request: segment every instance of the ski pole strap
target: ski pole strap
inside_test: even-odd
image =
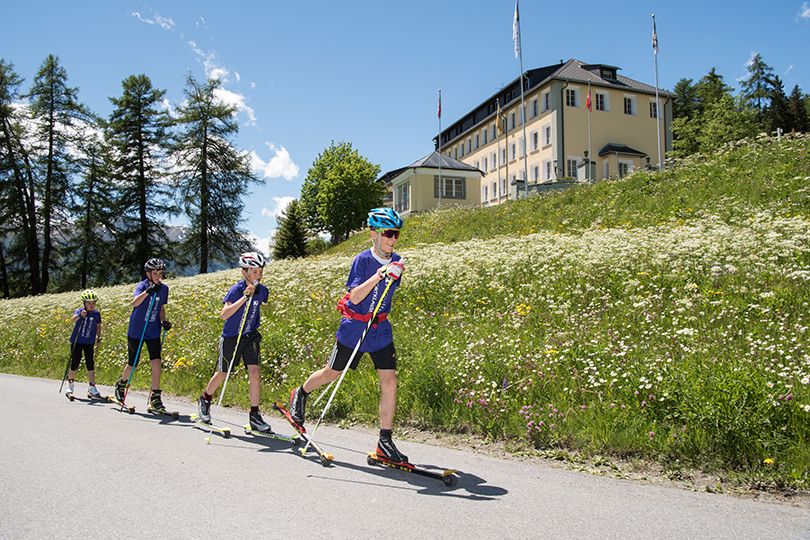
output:
[[[346,304],[350,298],[350,293],[346,293],[337,304],[337,310],[346,318],[366,322],[372,320],[373,313],[363,314],[359,314],[348,308]],[[387,320],[387,313],[377,313],[377,315],[373,317],[372,327],[376,329],[378,323]]]

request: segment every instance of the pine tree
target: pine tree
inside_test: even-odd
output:
[[[238,152],[229,141],[238,133],[238,124],[235,117],[236,108],[217,99],[216,92],[220,84],[218,79],[209,80],[204,84],[199,83],[189,74],[186,83],[185,94],[188,102],[178,108],[175,123],[183,129],[177,136],[171,155],[176,171],[174,178],[190,223],[181,248],[182,255],[199,259],[199,273],[207,273],[211,261],[229,262],[242,252],[250,249],[246,231],[240,228],[242,221],[243,197],[247,196],[250,183],[261,183],[250,170],[247,154]]]
[[[20,97],[20,87],[23,81],[14,70],[13,65],[0,59],[0,228],[3,232],[3,238],[8,240],[3,256],[3,270],[11,297],[29,294],[37,295],[40,291],[40,270],[39,259],[40,253],[37,230],[35,177],[27,145],[26,119],[22,117],[15,103]]]
[[[794,129],[795,121],[791,112],[781,79],[776,75],[771,81],[771,90],[769,96],[769,105],[763,110],[763,122],[766,133],[772,133],[781,128],[782,132],[788,133]]]
[[[30,100],[30,110],[35,127],[33,135],[37,156],[37,170],[39,198],[41,202],[40,219],[42,226],[42,251],[40,292],[46,292],[50,281],[51,267],[60,267],[57,239],[67,235],[71,175],[77,171],[72,153],[82,135],[80,131],[89,115],[85,107],[78,102],[78,88],[67,87],[67,72],[59,63],[58,57],[49,55],[42,64],[26,97]]]
[[[108,140],[111,146],[114,177],[119,187],[119,194],[116,210],[119,216],[121,232],[117,250],[121,257],[119,272],[124,279],[135,280],[143,276],[142,268],[145,261],[152,257],[170,258],[171,248],[161,217],[177,214],[177,209],[172,200],[173,191],[165,180],[164,161],[171,141],[168,132],[169,118],[167,114],[159,110],[165,91],[153,88],[151,81],[146,75],[133,75],[122,81],[123,93],[120,98],[109,98],[115,107],[106,126]]]
[[[749,77],[741,83],[741,95],[744,104],[752,106],[756,114],[756,122],[761,123],[764,118],[763,111],[770,103],[771,90],[773,86],[773,69],[764,62],[760,54],[756,54],[749,64]]]
[[[274,259],[298,258],[306,256],[307,242],[307,233],[305,225],[299,211],[299,205],[298,201],[294,199],[287,207],[278,221],[278,226],[273,247],[273,255]]]
[[[807,96],[803,99],[801,90],[799,86],[795,85],[788,99],[789,104],[788,105],[790,112],[794,120],[794,128],[796,132],[808,133],[808,113],[804,103],[807,99]]]

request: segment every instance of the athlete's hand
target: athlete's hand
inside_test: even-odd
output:
[[[162,284],[159,282],[155,282],[146,289],[147,294],[153,294],[157,292],[162,288]]]
[[[390,278],[395,280],[399,279],[404,271],[404,266],[401,262],[397,261],[382,267],[378,270],[378,274],[381,280],[382,279]]]
[[[162,328],[167,331],[171,329],[172,325],[171,321],[167,319],[165,321],[164,319],[161,323]]]

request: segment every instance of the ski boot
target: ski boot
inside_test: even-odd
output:
[[[291,391],[290,400],[290,406],[289,410],[290,416],[294,423],[300,427],[302,431],[304,431],[305,411],[307,395],[303,389],[303,386],[299,386]]]
[[[167,412],[162,402],[161,397],[161,389],[151,389],[151,395],[150,402],[147,408],[148,412],[155,412],[163,414],[166,414]]]
[[[206,399],[205,395],[201,395],[197,400],[198,408],[198,417],[200,421],[210,424],[211,420],[210,411],[211,399]]]
[[[115,384],[114,393],[115,398],[119,403],[123,403],[124,401],[126,389],[126,382],[119,379]]]
[[[67,388],[65,392],[66,397],[71,401],[73,401],[74,397],[74,381],[72,380],[68,380],[68,383]]]
[[[263,433],[268,434],[273,433],[271,428],[269,424],[265,423],[258,411],[255,412],[251,411],[249,415],[249,421],[251,429]]]
[[[88,396],[93,399],[102,399],[102,396],[97,389],[95,385],[96,384],[90,384],[88,388]]]
[[[377,446],[376,452],[377,456],[392,463],[401,464],[409,464],[408,457],[405,455],[400,453],[396,447],[390,435],[390,430],[381,430],[381,434]],[[383,431],[387,431],[387,433],[382,433]]]

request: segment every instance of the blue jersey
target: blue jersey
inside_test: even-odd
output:
[[[374,275],[380,267],[392,262],[398,261],[402,258],[396,254],[392,254],[392,258],[388,260],[380,259],[373,253],[373,249],[369,248],[356,256],[353,262],[347,281],[347,288],[350,290],[360,285]],[[359,352],[372,352],[380,350],[393,342],[393,334],[390,322],[386,319],[371,327],[360,348]],[[367,322],[343,317],[336,335],[337,340],[347,347],[354,348],[365,330]],[[345,306],[352,311],[361,315],[369,314],[373,312],[386,286],[385,280],[381,280],[357,306],[348,300]],[[401,282],[401,278],[392,283],[377,312],[378,314],[390,312],[394,291]]]
[[[99,311],[95,310],[87,313],[86,317],[81,317],[81,312],[85,308],[79,308],[73,313],[80,318],[76,322],[70,338],[70,343],[83,344],[94,344],[96,340],[97,325],[101,323],[101,316]]]
[[[169,288],[166,284],[161,284],[161,288],[154,295],[150,294],[142,301],[140,305],[134,307],[130,316],[129,327],[127,335],[131,338],[139,339],[143,336],[144,339],[154,339],[160,337],[161,323],[159,315],[163,306],[167,303],[169,292]],[[136,297],[146,290],[150,285],[149,280],[144,280],[137,284],[133,296]],[[151,312],[147,322],[147,314],[150,308],[152,304]],[[144,326],[146,326],[146,331],[144,334]]]
[[[247,334],[259,327],[260,323],[260,305],[269,301],[269,289],[260,283],[255,290],[253,296],[250,301],[250,308],[243,328],[242,335]],[[245,303],[232,315],[225,322],[223,328],[222,337],[234,337],[238,335],[247,302]],[[245,279],[232,286],[223,300],[223,304],[228,303],[234,304],[243,296],[247,286]]]

